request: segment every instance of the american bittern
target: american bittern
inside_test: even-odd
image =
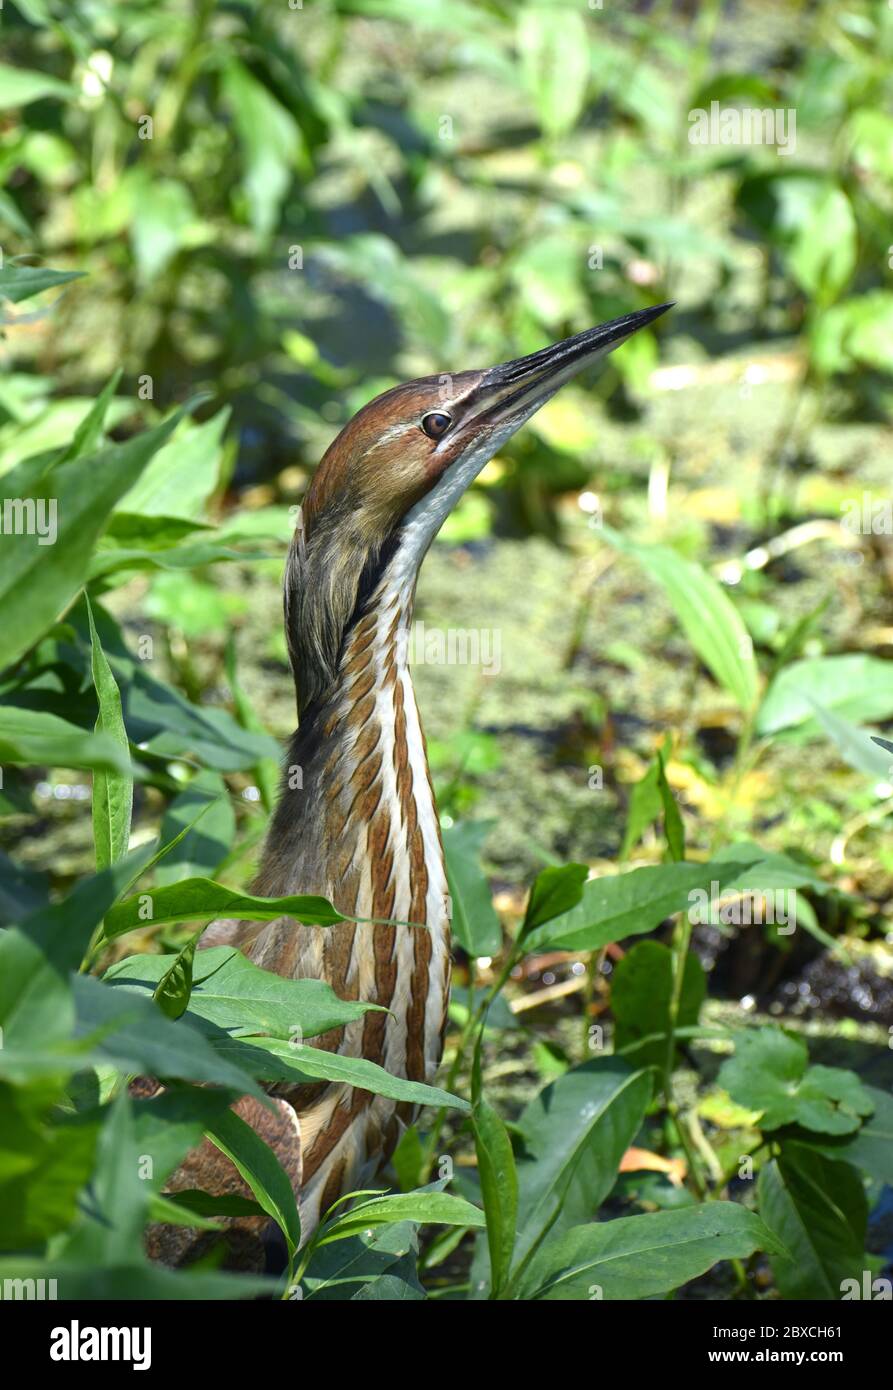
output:
[[[429,1082],[441,1057],[450,979],[450,933],[448,891],[435,804],[406,652],[419,566],[444,519],[489,459],[561,386],[670,307],[663,305],[624,316],[528,356],[484,370],[416,380],[388,391],[361,409],[330,446],[310,486],[286,566],[284,619],[297,692],[299,727],[291,744],[283,790],[269,833],[254,891],[269,896],[312,892],[329,898],[344,916],[422,924],[428,929],[349,922],[325,930],[282,919],[269,923],[218,923],[208,930],[202,944],[235,943],[258,965],[284,976],[324,978],[341,997],[378,1003],[388,1008],[314,1041],[315,1045],[376,1061],[394,1075]],[[305,1240],[336,1197],[365,1185],[393,1150],[412,1107],[341,1084],[322,1083],[298,1088],[276,1087],[276,1114],[246,1098],[238,1109],[273,1146],[295,1184]],[[189,1156],[169,1185],[231,1192],[243,1190],[230,1162],[207,1141]],[[258,1223],[242,1220],[230,1232],[242,1263],[258,1256]],[[165,1227],[152,1243],[163,1260],[187,1256],[183,1233]]]

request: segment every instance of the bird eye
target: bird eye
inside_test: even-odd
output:
[[[421,428],[426,435],[433,439],[438,439],[444,435],[452,424],[451,418],[448,414],[440,412],[433,412],[424,416],[421,421]]]

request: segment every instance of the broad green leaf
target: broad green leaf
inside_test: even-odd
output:
[[[61,1260],[72,1259],[102,1265],[141,1259],[142,1253],[142,1237],[151,1191],[149,1184],[143,1180],[141,1158],[136,1141],[132,1102],[126,1089],[122,1089],[111,1103],[103,1109],[103,1123],[98,1138],[95,1168],[90,1187],[90,1202],[83,1205],[81,1217],[58,1250]]]
[[[739,1104],[761,1112],[760,1127],[767,1131],[792,1123],[825,1134],[845,1134],[854,1132],[873,1108],[871,1097],[855,1073],[844,1068],[810,1065],[805,1041],[778,1028],[762,1028],[737,1034],[735,1056],[725,1061],[720,1069],[718,1081]]]
[[[75,430],[71,443],[62,451],[59,458],[52,463],[54,468],[73,459],[95,451],[101,446],[103,439],[103,431],[109,407],[121,378],[122,372],[119,367],[113,374]]]
[[[848,764],[876,781],[888,783],[893,779],[893,760],[890,755],[890,750],[885,748],[883,740],[876,739],[869,729],[862,728],[823,708],[820,703],[813,701],[813,710],[816,718]]]
[[[25,1114],[25,1108],[16,1108],[13,1091],[3,1088],[0,1092],[0,1244],[8,1250],[39,1246],[47,1239],[68,1228],[76,1217],[79,1198],[93,1171],[99,1125],[79,1122],[47,1123],[46,1118]]]
[[[75,95],[74,90],[69,84],[46,73],[0,64],[0,109],[5,110],[24,106],[32,102],[50,97],[69,100]]]
[[[265,1034],[288,1041],[313,1036],[358,1020],[374,1005],[339,998],[324,979],[288,979],[258,967],[234,947],[222,946],[200,950],[195,954],[188,1008],[189,1020],[205,1033],[216,1035],[223,1029],[233,1036]],[[179,956],[136,955],[110,966],[104,978],[116,993],[123,988],[155,993]]]
[[[339,1082],[396,1100],[468,1111],[468,1102],[442,1089],[392,1075],[367,1059],[328,1052],[318,1048],[286,1043],[277,1039],[254,1037],[243,1039],[221,1037],[213,1042],[214,1052],[267,1083],[281,1081],[298,1084],[319,1080]]]
[[[315,1250],[302,1283],[304,1301],[388,1300],[393,1301],[415,1300],[425,1297],[416,1272],[417,1227],[408,1221],[370,1227],[354,1238],[325,1245]]]
[[[360,1234],[376,1226],[399,1221],[410,1221],[416,1224],[431,1224],[480,1228],[486,1224],[483,1211],[462,1197],[435,1190],[422,1190],[412,1193],[388,1195],[358,1202],[342,1215],[327,1223],[320,1244],[327,1244]]]
[[[98,871],[123,858],[129,845],[133,800],[133,776],[130,768],[129,743],[122,712],[120,693],[96,632],[92,611],[88,599],[87,608],[91,631],[92,673],[99,709],[95,730],[97,734],[107,734],[119,747],[126,770],[122,772],[95,771],[93,781],[92,815],[96,865]]]
[[[41,478],[28,495],[18,492],[17,476],[22,465],[5,476],[4,484],[9,496],[22,497],[34,506],[35,529],[31,533],[15,534],[3,547],[0,568],[0,602],[5,616],[0,632],[0,669],[21,657],[66,608],[84,582],[92,548],[116,502],[136,480],[150,458],[167,439],[184,412],[180,410],[162,424],[122,444],[111,444],[96,454],[80,457]],[[40,543],[52,533],[52,545]]]
[[[151,1171],[145,1179],[155,1192],[160,1192],[187,1152],[198,1145],[207,1127],[229,1111],[233,1093],[198,1085],[188,1085],[169,1081],[161,1092],[150,1099],[134,1101],[133,1108],[135,1130],[140,1153],[151,1159]]]
[[[150,1199],[148,1210],[148,1220],[154,1223],[165,1223],[170,1225],[208,1231],[222,1232],[224,1228],[221,1222],[191,1208],[185,1203],[177,1202],[165,1195],[157,1194]],[[246,1203],[251,1209],[250,1214],[264,1214],[258,1203]],[[240,1210],[238,1215],[247,1214]]]
[[[159,1213],[158,1209],[153,1207],[151,1214],[153,1220],[172,1222],[177,1216],[181,1223],[187,1225],[198,1224],[191,1218],[262,1216],[266,1213],[257,1201],[234,1194],[216,1196],[197,1189],[187,1189],[166,1195],[165,1210]],[[207,1221],[206,1229],[222,1229],[217,1221]]]
[[[180,250],[194,241],[196,230],[200,227],[191,192],[186,184],[176,179],[160,177],[156,173],[147,196],[135,198],[131,219],[130,234],[138,281],[144,287],[158,280]]]
[[[236,822],[234,810],[227,785],[218,773],[210,769],[201,769],[166,808],[161,827],[161,836],[164,843],[172,840],[184,826],[188,832],[159,867],[156,880],[159,885],[166,885],[199,875],[211,877],[230,853],[235,835]],[[192,828],[197,812],[204,805],[207,811]]]
[[[110,732],[91,733],[48,711],[31,709],[7,704],[0,711],[0,758],[5,763],[33,766],[84,768],[123,777],[130,768],[129,756]]]
[[[279,898],[266,898],[240,892],[206,878],[191,878],[130,897],[109,912],[104,926],[107,941],[132,929],[170,922],[229,917],[257,920],[274,920],[280,917],[288,917],[309,925],[327,926],[344,920],[325,898],[311,896],[286,896]]]
[[[223,461],[223,437],[231,412],[224,408],[202,423],[184,421],[172,439],[157,451],[149,464],[119,502],[118,511],[150,517],[164,517],[201,521],[208,502],[219,486]]]
[[[586,865],[573,863],[560,866],[550,866],[540,871],[532,886],[524,920],[520,933],[522,939],[539,927],[567,914],[579,901],[589,872]]]
[[[76,1036],[91,1040],[93,1053],[125,1073],[149,1074],[160,1078],[214,1083],[241,1094],[262,1095],[250,1074],[241,1070],[236,1057],[229,1058],[185,1020],[174,1022],[167,1019],[153,1003],[131,991],[114,990],[91,976],[76,976],[73,981],[77,1017]]]
[[[269,235],[275,227],[282,201],[288,189],[294,167],[305,156],[301,130],[291,114],[265,86],[241,63],[231,59],[225,67],[222,86],[223,96],[232,113],[242,152],[244,190],[252,224],[262,236]]]
[[[615,1021],[615,1051],[628,1053],[628,1060],[637,1065],[662,1067],[666,1059],[672,1000],[674,960],[672,951],[660,942],[645,941],[636,944],[615,966],[612,978],[611,1000]],[[674,1022],[682,1029],[696,1025],[706,993],[706,980],[702,966],[696,956],[689,954],[685,961],[678,1015]],[[655,1034],[662,1034],[661,1040],[645,1042]]]
[[[801,227],[798,235],[788,252],[788,263],[794,278],[803,290],[821,305],[829,305],[837,298],[850,280],[856,265],[858,246],[858,227],[851,202],[843,190],[834,186],[827,186],[815,201],[808,219]]]
[[[732,862],[711,861],[705,864],[689,862],[639,868],[623,873],[591,879],[584,884],[581,899],[578,905],[534,931],[524,943],[528,951],[550,948],[578,951],[591,951],[633,935],[651,931],[667,917],[677,912],[691,909],[697,904],[699,895],[710,892],[715,882],[718,892],[747,866]]]
[[[84,272],[64,272],[42,267],[23,266],[10,263],[0,267],[0,300],[6,300],[13,303],[19,303],[50,288],[55,288],[84,276]]]
[[[92,876],[81,879],[67,898],[38,910],[22,923],[21,932],[41,950],[58,973],[63,974],[80,966],[87,952],[93,935],[110,907],[144,869],[154,853],[154,845],[148,844],[134,849],[123,859]]]
[[[616,548],[636,559],[665,592],[693,648],[718,682],[732,694],[742,710],[749,712],[757,702],[758,674],[751,640],[740,614],[717,581],[700,566],[666,546],[637,544],[605,525],[600,533]]]
[[[518,31],[518,43],[523,74],[545,135],[552,137],[563,135],[574,126],[582,112],[586,97],[590,71],[589,40],[582,14],[570,8],[527,8],[522,9]]]
[[[814,738],[821,735],[821,727],[815,717],[814,701],[819,701],[824,711],[854,723],[886,719],[893,715],[893,662],[860,653],[850,653],[838,656],[809,658],[795,662],[781,670],[768,689],[757,715],[757,731],[764,736],[796,727],[802,735]]]
[[[508,1280],[515,1246],[518,1209],[518,1177],[510,1138],[499,1113],[479,1094],[473,1106],[471,1119],[484,1208],[491,1277],[492,1295],[497,1297]]]
[[[841,1297],[843,1280],[854,1277],[861,1283],[866,1257],[864,1253],[868,1212],[867,1200],[858,1171],[847,1163],[837,1162],[797,1144],[785,1144],[780,1157],[772,1160],[761,1169],[757,1187],[759,1213],[764,1221],[786,1249],[769,1254],[777,1286],[783,1298],[838,1301]]]
[[[502,947],[502,928],[494,908],[489,884],[480,866],[481,845],[495,822],[477,822],[466,821],[444,829],[442,833],[447,876],[452,907],[451,922],[454,937],[471,957],[496,956]]]
[[[233,1163],[255,1196],[260,1206],[276,1221],[283,1233],[291,1256],[297,1251],[301,1240],[301,1226],[296,1200],[289,1177],[273,1151],[243,1119],[230,1109],[213,1121],[207,1128],[208,1137]]]
[[[711,1201],[700,1205],[575,1227],[543,1246],[527,1270],[519,1295],[525,1299],[568,1300],[620,1300],[658,1297],[703,1274],[720,1260],[745,1259],[757,1250],[778,1250],[781,1245],[756,1214],[733,1202]]]
[[[550,1084],[526,1108],[517,1123],[524,1146],[518,1161],[518,1259],[523,1258],[546,1230],[556,1233],[593,1218],[615,1183],[620,1161],[637,1134],[652,1094],[651,1072],[634,1069],[618,1056],[594,1059],[569,1071]]]
[[[811,1138],[810,1147],[819,1149],[829,1157],[854,1165],[876,1181],[893,1187],[893,1096],[877,1087],[865,1086],[865,1091],[874,1108],[872,1113],[864,1119],[857,1132],[840,1138]]]

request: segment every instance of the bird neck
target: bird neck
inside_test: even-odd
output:
[[[406,1000],[420,1027],[409,1026],[407,1048],[420,1048],[419,1056],[408,1060],[410,1074],[425,1075],[436,1062],[447,992],[449,963],[449,901],[440,832],[421,725],[407,658],[416,579],[395,554],[358,610],[343,639],[335,678],[322,698],[305,711],[292,745],[256,891],[266,894],[323,893],[351,923],[350,929],[303,929],[280,935],[277,959],[256,959],[279,973],[325,978],[340,996],[391,1005],[395,994]],[[409,927],[355,928],[357,917],[417,924]],[[357,932],[370,933],[369,949],[359,949]],[[375,1032],[382,1015],[368,1015]],[[422,1025],[427,1005],[438,1004]]]

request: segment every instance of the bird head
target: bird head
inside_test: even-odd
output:
[[[355,415],[328,448],[308,490],[286,571],[286,631],[302,711],[322,694],[335,675],[344,635],[387,569],[397,583],[413,583],[424,555],[449,512],[497,450],[566,383],[671,307],[667,304],[628,314],[529,355],[487,369],[426,377],[395,387],[372,400]]]

